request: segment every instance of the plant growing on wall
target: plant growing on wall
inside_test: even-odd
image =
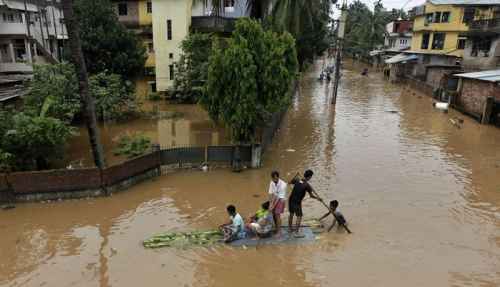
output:
[[[288,105],[291,98],[289,91],[292,83],[296,76],[298,66],[294,40],[288,32],[279,34],[262,28],[261,24],[256,21],[248,19],[240,19],[236,25],[236,29],[223,50],[216,40],[210,57],[208,78],[206,90],[200,101],[214,120],[222,122],[229,127],[234,141],[239,142],[248,142],[254,139],[255,129],[263,124],[276,112]]]

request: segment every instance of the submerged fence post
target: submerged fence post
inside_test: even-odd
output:
[[[254,144],[256,145],[252,145],[252,148],[251,153],[252,151],[251,157],[252,155],[251,162],[251,167],[253,168],[257,168],[261,167],[261,162],[262,148],[260,144]]]
[[[481,124],[489,124],[490,122],[492,111],[493,111],[494,99],[493,97],[488,97],[484,105],[484,108],[481,121]]]
[[[208,163],[208,145],[205,145],[204,154],[204,161],[207,165]]]
[[[162,164],[161,157],[161,148],[159,144],[153,144],[152,147],[152,153],[155,154],[156,154],[157,162],[157,176],[160,176],[161,174],[161,168]]]

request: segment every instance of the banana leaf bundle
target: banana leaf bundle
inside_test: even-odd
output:
[[[178,233],[174,232],[164,233],[155,235],[143,241],[143,246],[147,248],[176,247],[203,246],[212,245],[221,242],[223,238],[223,234],[217,230],[209,230],[207,231],[179,232]]]

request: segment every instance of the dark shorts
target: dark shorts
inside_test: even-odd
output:
[[[298,217],[302,217],[303,215],[302,211],[302,207],[301,202],[299,202],[289,201],[289,212],[292,216],[294,214]]]

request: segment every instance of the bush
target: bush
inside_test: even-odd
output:
[[[115,155],[124,156],[128,158],[133,158],[145,154],[151,147],[151,140],[146,136],[142,134],[137,134],[133,135],[126,135],[121,137],[118,141],[117,147],[115,148],[114,153]]]
[[[208,111],[212,119],[224,122],[230,129],[234,141],[245,142],[253,140],[255,128],[270,119],[271,115],[288,105],[291,99],[289,91],[291,85],[297,74],[298,65],[294,38],[287,32],[278,34],[269,30],[264,30],[258,22],[248,19],[241,19],[237,22],[236,27],[224,50],[215,41],[210,58],[209,65],[208,81],[206,87],[206,92],[202,97],[200,102]]]

